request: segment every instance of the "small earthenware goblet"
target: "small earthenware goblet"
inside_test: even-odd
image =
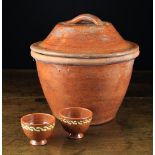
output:
[[[55,117],[53,115],[42,113],[34,113],[26,115],[21,118],[21,125],[23,130],[25,134],[30,140],[30,144],[33,145],[45,145],[47,143],[47,139],[49,139],[52,134],[53,130],[55,126]]]
[[[77,139],[81,139],[84,135],[84,131],[85,133],[86,131],[89,127],[90,123],[92,119],[92,115],[93,115],[92,111],[89,110],[85,108],[79,107],[70,107],[62,109],[59,113],[59,119],[63,127],[69,134],[69,138]]]

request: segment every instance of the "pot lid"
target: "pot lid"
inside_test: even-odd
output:
[[[102,57],[111,57],[120,56],[124,55],[129,54],[138,50],[138,45],[134,43],[124,40],[111,23],[104,21],[93,15],[89,14],[82,14],[68,21],[58,23],[46,38],[42,41],[35,43],[31,45],[31,51],[39,53],[45,55],[53,56],[72,57],[81,57],[85,58]]]

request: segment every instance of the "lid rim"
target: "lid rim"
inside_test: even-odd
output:
[[[139,50],[139,46],[135,43],[129,41],[127,41],[133,45],[132,47],[126,50],[118,51],[120,52],[106,53],[101,53],[103,54],[98,53],[92,54],[94,53],[79,53],[81,54],[77,53],[70,53],[56,52],[55,50],[55,52],[45,48],[41,47],[38,46],[40,42],[41,41],[34,43],[30,46],[31,51],[36,53],[48,56],[54,57],[54,56],[58,57],[75,58],[87,59],[96,58],[105,58],[118,57],[126,55],[133,53],[134,53],[134,52]]]
[[[49,56],[41,54],[31,51],[31,56],[37,61],[41,61],[46,63],[50,63],[62,65],[84,65],[82,66],[86,65],[88,66],[99,65],[103,65],[117,63],[128,61],[135,59],[139,54],[139,50],[135,51],[135,52],[130,54],[117,57],[101,58],[85,59],[77,58],[73,58],[59,57]]]

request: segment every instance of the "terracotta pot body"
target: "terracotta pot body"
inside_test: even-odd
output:
[[[139,54],[139,49],[137,45],[133,43],[124,40],[118,33],[110,23],[105,23],[102,25],[101,21],[97,17],[90,15],[81,15],[72,20],[70,25],[64,26],[64,23],[57,26],[44,41],[31,45],[31,54],[36,60],[37,68],[39,77],[43,91],[51,109],[56,117],[58,117],[58,112],[62,109],[68,107],[82,107],[90,109],[94,113],[92,124],[101,124],[110,121],[115,117],[124,97],[128,87],[132,72],[134,60]],[[81,20],[89,20],[95,24],[95,26],[89,26],[84,24],[74,25],[75,22],[79,22]]]
[[[38,61],[37,62],[37,68],[39,76],[40,81],[45,95],[51,109],[56,117],[58,116],[58,112],[62,109],[68,107],[73,106],[77,107],[78,106],[84,107],[90,109],[94,113],[93,118],[92,124],[100,124],[109,121],[114,118],[117,112],[126,92],[130,79],[132,71],[133,64],[134,60],[130,61],[111,65],[93,66],[70,66],[60,65],[48,64]]]

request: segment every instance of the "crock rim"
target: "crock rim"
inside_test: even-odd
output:
[[[128,41],[126,42],[128,42],[132,45],[131,48],[127,49],[123,51],[116,52],[110,53],[111,52],[107,53],[101,53],[103,54],[96,53],[92,54],[92,51],[89,55],[89,53],[73,53],[75,54],[71,53],[65,53],[58,51],[60,52],[56,51],[53,51],[39,46],[39,44],[41,41],[34,43],[30,46],[31,52],[33,52],[44,55],[53,57],[57,57],[72,58],[86,59],[101,58],[107,58],[118,57],[126,55],[129,55],[138,51],[139,51],[139,46],[135,43]]]

